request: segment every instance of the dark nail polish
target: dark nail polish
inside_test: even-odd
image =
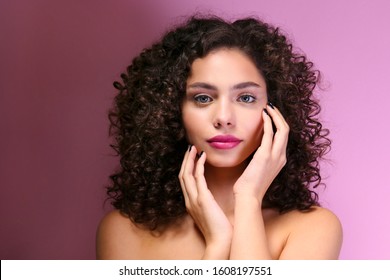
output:
[[[188,148],[188,152],[190,152],[192,148],[192,145],[189,145]]]
[[[263,109],[265,113],[269,116],[269,114],[266,108]]]
[[[200,155],[199,153],[199,158],[203,155],[204,151],[201,151]]]
[[[270,102],[268,102],[268,105],[273,109],[274,109],[274,105]]]

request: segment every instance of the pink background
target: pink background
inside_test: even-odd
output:
[[[228,18],[255,15],[283,28],[323,73],[326,89],[322,98],[324,124],[332,130],[333,147],[329,163],[324,164],[327,188],[321,191],[321,201],[338,215],[344,225],[344,242],[340,259],[390,259],[390,171],[389,167],[390,73],[390,22],[388,1],[340,1],[336,0],[316,1],[205,0],[192,2],[176,0],[155,1],[39,0],[0,0],[0,7],[0,255],[0,259],[94,259],[96,225],[109,207],[108,203],[104,206],[104,186],[117,162],[109,146],[107,112],[115,92],[112,83],[131,61],[132,56],[158,38],[167,27],[195,11],[209,11]]]

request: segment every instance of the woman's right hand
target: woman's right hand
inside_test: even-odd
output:
[[[202,259],[229,259],[232,236],[232,226],[225,214],[216,201],[214,197],[208,188],[204,174],[204,165],[206,161],[206,155],[204,152],[197,158],[197,151],[195,146],[190,146],[184,157],[179,175],[179,178],[185,201],[186,209],[193,219],[204,237],[206,244],[205,254]]]

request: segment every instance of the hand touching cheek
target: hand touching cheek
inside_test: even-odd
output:
[[[263,110],[264,132],[260,146],[257,150],[244,172],[237,181],[234,187],[234,192],[235,196],[242,196],[242,195],[255,197],[261,202],[267,190],[275,178],[286,163],[286,151],[289,131],[289,127],[282,115],[273,105],[268,105],[267,108]],[[274,122],[276,129],[276,133],[273,132],[272,121]]]

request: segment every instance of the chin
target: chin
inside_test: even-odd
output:
[[[207,159],[207,164],[214,167],[219,168],[231,168],[239,166],[245,163],[246,162],[246,158],[244,159],[228,159],[226,156],[225,158],[219,159]]]

